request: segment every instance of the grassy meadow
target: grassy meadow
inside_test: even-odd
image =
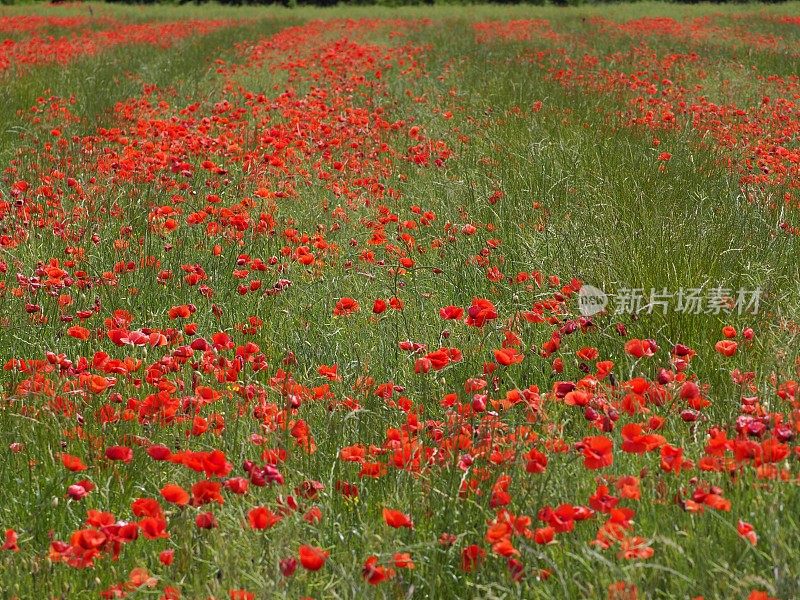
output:
[[[119,6],[94,3],[0,7],[0,533],[0,598],[410,598],[793,599],[800,588],[800,465],[800,341],[800,3],[774,5],[638,4],[571,8],[516,6],[297,9],[203,6]],[[587,304],[588,285],[605,293],[602,311]]]

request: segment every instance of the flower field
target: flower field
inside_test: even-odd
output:
[[[800,86],[800,4],[749,6],[640,4],[601,8],[504,7],[332,8],[123,7],[89,3],[0,7],[0,598],[452,598],[797,599],[800,577]]]

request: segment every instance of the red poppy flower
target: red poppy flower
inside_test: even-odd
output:
[[[586,437],[582,441],[582,450],[584,458],[584,466],[589,469],[598,469],[613,465],[613,443],[610,439],[603,436]]]
[[[684,467],[683,452],[682,448],[666,444],[661,447],[661,461],[660,465],[662,470],[679,474]]]
[[[18,552],[19,550],[17,533],[12,529],[6,529],[5,532],[4,542],[2,546],[2,550]]]
[[[381,314],[386,311],[388,305],[385,300],[378,298],[380,299],[376,299],[373,305],[372,312],[375,314]]]
[[[514,348],[503,348],[493,350],[495,360],[501,365],[505,366],[509,366],[513,364],[518,364],[522,362],[525,355]]]
[[[354,313],[358,311],[360,307],[357,301],[348,297],[340,299],[335,305],[333,313],[336,316],[346,316]]]
[[[163,516],[163,511],[158,501],[152,498],[138,498],[132,502],[131,507],[133,514],[139,517],[158,517]]]
[[[195,522],[197,527],[203,529],[210,529],[218,527],[217,521],[215,517],[212,513],[208,512],[204,512],[197,515]]]
[[[168,538],[169,536],[166,530],[167,523],[163,517],[146,517],[138,523],[144,537],[152,540],[162,538]]]
[[[280,560],[279,563],[279,568],[282,574],[286,577],[291,577],[296,570],[298,564],[296,559],[292,557],[288,557]]]
[[[91,331],[84,327],[75,325],[67,329],[67,334],[71,337],[75,338],[82,341],[88,341],[91,335]]]
[[[754,546],[757,544],[758,538],[754,528],[751,524],[741,520],[739,520],[737,526],[737,530],[740,536],[745,539],[749,542]]]
[[[447,320],[458,320],[462,318],[464,312],[462,308],[455,306],[451,306],[442,307],[439,312],[441,318]]]
[[[175,484],[167,484],[161,489],[161,493],[165,500],[179,506],[184,506],[189,503],[190,498],[189,494],[181,487]]]
[[[377,585],[384,581],[393,578],[395,574],[394,570],[378,564],[378,557],[373,555],[367,558],[362,569],[362,575],[367,582],[372,585]]]
[[[224,500],[221,494],[221,483],[208,480],[202,480],[192,485],[192,499],[191,501],[193,506],[200,506],[212,502],[216,502],[220,504],[224,504]]]
[[[666,442],[663,436],[655,434],[644,434],[642,426],[635,423],[630,423],[623,426],[621,433],[623,438],[622,451],[627,452],[641,454],[658,448]]]
[[[307,545],[301,545],[299,549],[299,556],[302,566],[309,571],[315,571],[319,570],[323,567],[330,554],[321,548]]]
[[[251,528],[257,530],[262,530],[271,528],[281,520],[281,517],[275,514],[267,508],[263,507],[258,507],[251,509],[248,513],[248,521]]]
[[[498,314],[493,303],[487,299],[475,298],[467,311],[466,324],[475,327],[483,327],[489,321],[497,318]]]
[[[124,446],[111,446],[106,448],[105,455],[109,460],[116,461],[121,461],[128,463],[132,461],[133,457],[133,453],[132,449]]]
[[[383,517],[385,521],[390,527],[397,528],[413,528],[413,522],[409,516],[397,510],[385,508],[383,510]]]
[[[486,556],[486,551],[476,544],[474,544],[463,548],[461,555],[461,568],[466,572],[470,572],[476,569],[480,563]]]
[[[408,569],[410,570],[415,568],[415,565],[413,561],[410,553],[406,552],[399,552],[394,554],[393,560],[395,567],[399,568]]]
[[[526,461],[526,471],[530,473],[543,473],[546,469],[548,462],[547,456],[535,448],[533,448],[523,455],[523,457]]]
[[[552,526],[548,526],[543,528],[539,528],[534,531],[534,540],[536,544],[544,545],[552,542],[555,536],[555,530]]]
[[[158,461],[167,460],[171,457],[171,451],[166,446],[160,445],[152,445],[147,450],[148,455],[154,460]]]
[[[625,345],[625,352],[638,359],[640,358],[653,356],[658,349],[658,347],[653,340],[631,339]]]
[[[738,348],[738,343],[729,339],[719,341],[715,344],[715,348],[718,353],[726,357],[730,357],[734,356],[737,352]]]
[[[78,472],[86,470],[87,468],[83,461],[78,457],[64,453],[62,453],[61,458],[62,464],[69,470],[73,472]]]

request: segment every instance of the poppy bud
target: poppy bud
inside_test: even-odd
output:
[[[778,440],[783,443],[788,442],[795,438],[795,434],[789,426],[783,424],[779,425],[775,428],[775,435]]]
[[[674,379],[674,374],[666,369],[663,368],[658,371],[657,380],[660,384],[665,385],[672,382]]]
[[[67,492],[68,497],[76,501],[82,500],[88,493],[86,489],[82,486],[78,484],[74,484],[68,487]]]
[[[279,567],[282,574],[286,577],[291,577],[295,572],[297,568],[298,564],[297,560],[292,557],[286,557],[288,558],[281,559],[279,563]]]
[[[685,422],[693,422],[697,420],[699,415],[696,411],[689,409],[684,409],[680,414],[681,419]]]

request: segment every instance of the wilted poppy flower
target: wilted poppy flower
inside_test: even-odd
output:
[[[651,558],[654,554],[654,549],[650,547],[647,540],[638,536],[634,536],[622,540],[618,557],[630,560],[637,559],[646,559]]]
[[[635,584],[622,581],[619,581],[611,584],[608,588],[607,600],[638,600],[638,590]]]

